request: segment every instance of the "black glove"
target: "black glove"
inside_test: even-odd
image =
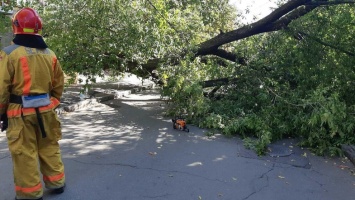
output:
[[[0,119],[1,123],[1,132],[5,131],[8,127],[8,121],[7,114],[5,113],[3,114],[2,114]]]

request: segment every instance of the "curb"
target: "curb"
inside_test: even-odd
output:
[[[111,94],[107,94],[99,92],[96,92],[92,94],[91,93],[90,98],[85,99],[71,105],[66,106],[58,108],[55,110],[58,115],[61,115],[65,113],[73,112],[79,109],[85,108],[93,105],[97,103],[100,103],[106,101],[112,100],[116,97],[115,96]]]
[[[65,113],[72,112],[73,112],[79,109],[87,107],[96,103],[97,103],[97,100],[95,99],[87,99],[82,101],[81,101],[77,103],[67,106],[58,108],[55,110],[58,115],[61,115]]]
[[[128,96],[131,94],[141,91],[142,89],[138,88],[134,88],[130,90],[119,90],[121,91],[115,90],[106,90],[102,91],[94,90],[89,91],[88,93],[90,96],[90,98],[85,99],[71,105],[63,106],[65,107],[60,107],[55,110],[58,115],[61,115],[65,113],[73,112],[79,109],[85,108],[93,105],[97,103],[101,103],[107,101],[124,97]]]
[[[124,97],[126,97],[132,94],[134,94],[141,91],[149,89],[149,87],[134,87],[130,89],[121,90],[123,89],[118,90],[120,89],[109,88],[107,89],[100,88],[99,90],[98,88],[92,91],[89,91],[89,95],[91,96],[95,96],[95,98],[101,98],[101,96],[112,95],[114,96],[114,99],[118,99]],[[113,100],[111,99],[110,99],[108,100]],[[104,98],[103,100],[105,100]]]
[[[355,146],[351,145],[342,145],[342,149],[345,155],[354,165],[355,167]]]

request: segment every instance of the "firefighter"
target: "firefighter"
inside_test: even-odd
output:
[[[31,8],[22,8],[12,17],[12,26],[14,35],[13,44],[3,49],[0,53],[0,116],[6,112],[8,120],[8,127],[6,133],[9,148],[12,158],[16,199],[37,199],[42,200],[43,192],[42,182],[40,178],[40,172],[43,176],[43,182],[45,187],[55,193],[64,193],[65,183],[64,166],[61,157],[60,147],[58,142],[61,138],[61,124],[54,109],[60,104],[60,100],[64,87],[64,75],[59,62],[54,52],[48,48],[42,37],[42,20],[35,10]]]

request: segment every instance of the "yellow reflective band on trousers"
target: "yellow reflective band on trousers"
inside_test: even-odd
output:
[[[8,145],[12,156],[16,195],[17,199],[36,199],[42,197],[43,193],[43,189],[41,183],[41,174],[43,174],[43,180],[46,188],[55,189],[63,186],[65,182],[64,167],[62,161],[58,142],[61,138],[61,133],[60,122],[57,115],[54,110],[41,113],[47,137],[46,138],[42,138],[36,115],[29,115],[21,117],[17,117],[9,118],[9,127],[6,134],[8,141]]]

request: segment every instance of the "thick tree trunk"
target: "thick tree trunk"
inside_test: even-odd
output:
[[[264,18],[256,22],[251,24],[229,32],[223,33],[200,44],[196,56],[207,55],[216,55],[231,61],[236,62],[240,61],[245,59],[237,59],[236,55],[233,54],[220,49],[219,49],[222,45],[237,41],[248,37],[262,33],[270,32],[280,30],[285,28],[294,20],[303,16],[311,11],[317,7],[317,5],[306,5],[312,1],[310,0],[292,0],[273,11],[273,12]]]
[[[328,0],[317,1],[311,0],[291,0],[276,9],[267,16],[260,20],[232,31],[220,34],[200,44],[197,51],[196,56],[214,55],[219,57],[242,65],[246,65],[246,58],[240,57],[231,52],[219,48],[226,44],[240,40],[254,35],[286,29],[291,22],[305,15],[320,6],[325,5],[333,5],[355,3],[355,1],[341,1],[331,2]],[[149,74],[159,67],[159,59],[155,59],[142,66],[142,70]],[[226,78],[224,79],[206,81],[203,85],[206,87],[222,84],[220,83],[226,84],[230,83],[230,79]],[[132,67],[137,63],[130,63],[131,65],[130,69],[136,69],[136,67]],[[177,64],[176,59],[173,64]]]

